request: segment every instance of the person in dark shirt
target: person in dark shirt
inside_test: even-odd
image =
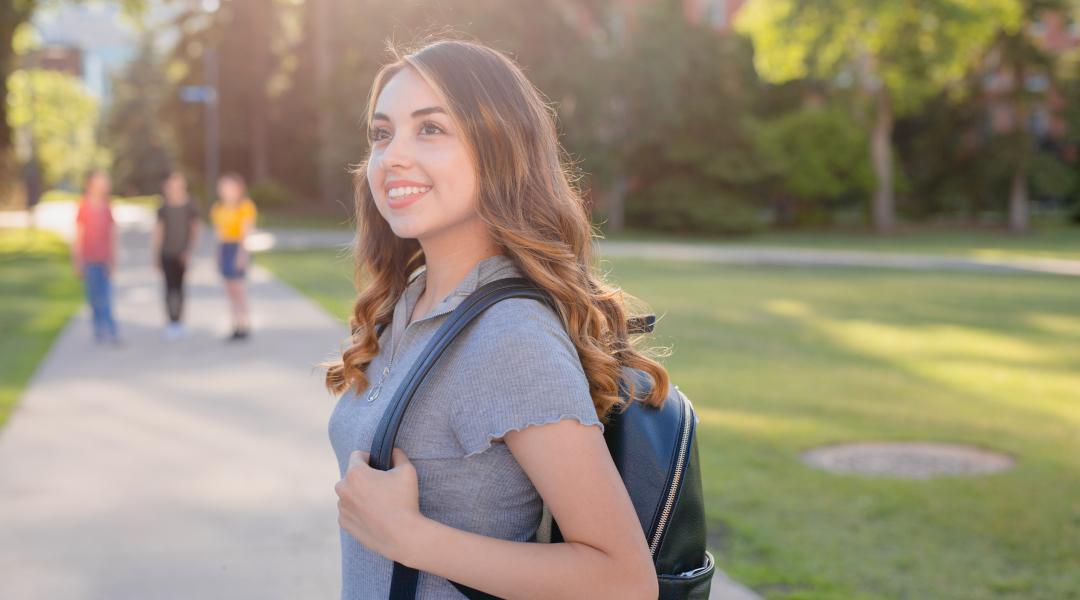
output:
[[[164,331],[165,338],[170,341],[186,337],[187,333],[181,321],[183,304],[183,277],[201,232],[202,224],[197,206],[188,194],[186,177],[181,173],[173,170],[163,182],[164,201],[158,212],[158,218],[153,237],[154,254],[158,267],[163,271],[165,280],[165,299],[169,322]]]

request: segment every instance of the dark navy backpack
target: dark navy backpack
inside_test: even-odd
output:
[[[634,383],[634,398],[630,398],[627,390],[620,391],[627,405],[609,415],[604,434],[611,455],[632,500],[651,551],[659,583],[659,600],[707,600],[715,567],[713,558],[706,550],[706,523],[696,436],[696,418],[691,402],[674,386],[669,386],[667,397],[659,408],[649,406],[639,401],[651,391],[652,381],[643,371],[627,370]],[[370,454],[372,468],[390,470],[392,450],[408,404],[444,351],[472,321],[497,302],[510,298],[529,298],[551,305],[546,295],[523,279],[500,279],[479,288],[451,313],[413,365],[384,414],[374,438]],[[415,600],[419,572],[395,562],[389,600]],[[545,508],[545,521],[537,535],[538,541],[562,542],[558,527]],[[469,600],[499,600],[492,595],[451,582]],[[630,327],[640,333],[650,332],[655,319],[651,317],[633,319]]]

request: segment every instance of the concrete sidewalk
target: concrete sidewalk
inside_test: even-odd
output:
[[[124,345],[117,349],[93,346],[85,307],[67,326],[31,381],[18,409],[0,435],[0,598],[7,600],[144,600],[337,598],[340,583],[336,496],[337,465],[326,436],[326,422],[335,400],[323,390],[315,365],[346,339],[346,329],[311,302],[256,267],[250,281],[254,336],[246,343],[224,343],[229,328],[226,302],[206,243],[190,274],[186,312],[191,338],[170,344],[160,337],[165,320],[160,277],[149,264],[147,216],[126,222],[114,304]]]

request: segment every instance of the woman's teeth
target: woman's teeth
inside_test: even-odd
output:
[[[389,190],[388,195],[391,198],[395,198],[429,191],[432,187],[428,186],[429,187],[397,187]]]

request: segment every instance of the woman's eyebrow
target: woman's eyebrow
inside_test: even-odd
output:
[[[415,111],[411,114],[411,118],[415,119],[424,116],[437,113],[446,114],[446,112],[442,107],[436,106],[422,108]],[[385,113],[376,112],[372,114],[371,120],[374,121],[392,121]]]
[[[413,119],[431,114],[438,113],[446,114],[446,111],[442,107],[434,106],[416,110],[410,115]]]

